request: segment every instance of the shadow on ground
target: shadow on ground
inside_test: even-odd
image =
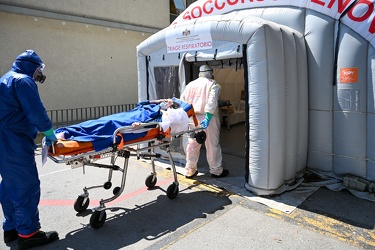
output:
[[[219,210],[223,210],[225,206],[230,205],[232,202],[227,196],[216,196],[209,192],[202,191],[198,192],[183,193],[183,191],[175,199],[171,200],[165,195],[160,195],[154,200],[145,204],[136,205],[134,209],[129,209],[121,207],[112,207],[107,209],[107,219],[103,226],[95,230],[89,226],[89,221],[91,212],[82,212],[76,216],[87,216],[87,224],[81,228],[70,232],[60,240],[42,249],[103,249],[112,250],[119,249],[136,244],[139,246],[140,242],[144,241],[143,246],[148,247],[158,241],[162,237],[183,227],[199,218],[206,218],[208,214],[212,214]]]

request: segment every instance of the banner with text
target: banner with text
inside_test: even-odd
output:
[[[185,51],[190,51],[194,50],[196,51],[201,50],[208,49],[212,48],[212,39],[210,29],[212,24],[208,23],[197,26],[192,23],[193,22],[189,22],[185,25],[180,25],[177,27],[171,28],[166,31],[166,35],[167,53],[173,53]]]

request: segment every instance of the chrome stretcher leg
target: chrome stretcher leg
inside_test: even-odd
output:
[[[130,153],[129,151],[119,151],[117,155],[125,158],[124,163],[124,167],[122,171],[123,172],[122,176],[121,185],[122,186],[114,188],[113,192],[114,196],[110,198],[106,199],[102,199],[99,206],[93,209],[94,212],[91,216],[90,221],[90,225],[94,228],[96,229],[101,227],[104,223],[106,219],[105,204],[114,200],[118,197],[120,196],[124,189],[125,185],[126,177],[128,168]]]
[[[83,188],[83,193],[79,195],[74,204],[74,207],[75,211],[79,212],[83,212],[84,211],[88,208],[90,200],[89,198],[89,194],[88,190],[98,188],[110,189],[112,187],[112,183],[111,181],[113,173],[114,170],[119,171],[124,171],[118,166],[113,164],[116,162],[114,162],[115,156],[112,156],[112,158],[111,165],[107,165],[89,162],[85,164],[88,166],[91,166],[101,168],[109,169],[109,171],[108,180],[102,185],[97,185]],[[85,168],[85,165],[82,167]],[[115,188],[114,193],[116,189],[117,188]]]
[[[155,167],[155,157],[152,155],[155,155],[155,151],[153,146],[151,146],[150,152],[151,158],[150,156],[151,162],[152,170],[151,174],[147,177],[145,181],[145,185],[149,188],[151,188],[155,186],[157,182],[157,175]],[[153,143],[155,142],[151,142],[151,145],[155,144]]]
[[[155,157],[151,157],[152,174],[156,176],[155,161]],[[153,155],[155,153],[155,149],[153,146],[151,149],[151,154]],[[152,144],[154,144],[153,141]]]
[[[155,157],[160,157],[160,154],[155,154],[154,146],[154,142],[153,141],[149,141],[147,147],[143,147],[141,148],[140,144],[137,144],[137,155],[136,153],[137,159],[140,159],[140,156],[142,156],[146,159],[148,157],[150,157],[152,167],[152,171],[150,175],[149,174],[145,180],[145,184],[148,188],[152,188],[156,185],[157,181],[157,173],[156,173],[154,161]],[[139,153],[143,150],[146,150],[147,148],[148,152],[149,153]]]
[[[169,146],[168,146],[166,151],[167,151],[172,169],[174,178],[174,182],[169,186],[167,190],[167,194],[168,198],[173,199],[177,197],[179,190],[179,185],[176,168],[173,160],[171,152]]]
[[[112,178],[114,169],[113,168],[109,168],[108,178],[106,183],[102,186],[106,189],[110,189],[112,186]],[[116,156],[116,152],[112,152],[111,159],[111,166],[115,166]],[[120,169],[117,165],[116,167],[118,168],[116,168],[117,170]]]
[[[94,186],[86,187],[83,188],[83,193],[79,195],[74,204],[74,210],[78,212],[78,213],[86,211],[89,205],[90,201],[89,194],[88,190],[98,188],[102,188],[109,189],[111,185],[111,182],[107,182],[103,184],[105,185],[98,185]]]

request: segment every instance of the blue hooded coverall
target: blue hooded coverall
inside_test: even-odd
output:
[[[33,75],[37,68],[43,65],[43,62],[35,52],[31,50],[27,50],[18,56],[12,66],[11,70],[0,78],[0,172],[2,180],[0,186],[0,200],[4,215],[3,230],[10,230],[16,229],[19,234],[25,236],[35,233],[40,227],[38,206],[40,199],[40,182],[37,170],[34,153],[36,146],[34,140],[37,134],[37,130],[42,131],[47,131],[52,128],[52,124],[47,114],[39,95],[37,85],[33,78]]]

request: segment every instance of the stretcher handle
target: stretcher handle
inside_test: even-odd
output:
[[[125,126],[117,128],[114,132],[113,135],[113,144],[116,144],[116,135],[121,131],[132,130],[136,131],[135,130],[147,127],[148,126],[154,125],[158,125],[158,122],[152,122],[148,123],[140,123],[138,127],[129,126]]]
[[[52,149],[52,153],[55,154],[55,147],[54,147],[56,143],[54,142],[53,141],[51,145]]]
[[[197,131],[204,130],[202,127],[202,125],[198,125],[198,126],[192,129],[190,129],[176,133],[170,133],[171,136],[177,136],[187,133],[189,133]]]

